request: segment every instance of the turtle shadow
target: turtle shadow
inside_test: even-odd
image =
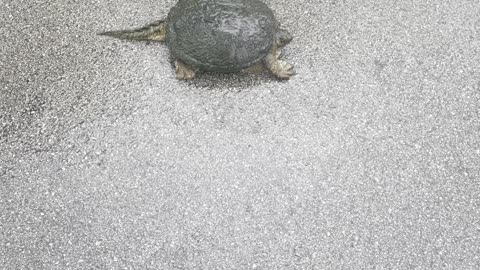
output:
[[[182,83],[192,88],[215,91],[220,89],[223,91],[227,90],[228,91],[236,92],[274,82],[286,82],[289,80],[280,80],[266,70],[265,71],[254,73],[239,72],[229,73],[207,72],[203,71],[197,73],[193,79],[189,80],[178,80]],[[174,60],[169,59],[172,69],[175,70]]]
[[[183,82],[188,85],[200,89],[207,89],[213,90],[221,88],[223,90],[231,89],[235,91],[243,90],[259,86],[268,83],[272,81],[278,81],[275,78],[267,73],[257,74],[231,73],[221,73],[207,72],[203,72],[196,75],[195,79]]]

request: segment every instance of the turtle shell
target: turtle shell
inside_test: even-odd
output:
[[[253,65],[265,58],[272,47],[276,22],[272,10],[263,3],[257,0],[180,0],[170,11],[167,18],[166,43],[174,57],[180,59],[185,63],[201,70],[221,72],[234,72]]]

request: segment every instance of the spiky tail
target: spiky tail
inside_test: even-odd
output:
[[[165,41],[165,35],[166,29],[164,20],[160,20],[149,24],[140,28],[133,29],[129,30],[122,30],[110,31],[99,33],[99,35],[109,36],[121,39],[132,40],[161,41]]]

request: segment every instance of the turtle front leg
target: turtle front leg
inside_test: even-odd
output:
[[[177,79],[188,80],[189,80],[193,79],[195,75],[195,71],[189,66],[184,63],[180,60],[176,59],[175,64],[176,71],[176,75]]]
[[[281,79],[288,79],[292,76],[295,75],[295,70],[294,72],[293,66],[285,61],[279,59],[281,53],[280,48],[275,48],[266,56],[265,60],[265,64],[270,71],[277,77]]]

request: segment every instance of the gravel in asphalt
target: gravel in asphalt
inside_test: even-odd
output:
[[[298,75],[289,81],[278,81],[268,74],[250,75],[203,74],[191,82],[176,81],[166,46],[154,43],[127,42],[96,36],[101,31],[139,26],[164,17],[176,1],[19,1],[3,0],[0,12],[0,238],[0,269],[480,269],[480,2],[470,0],[346,1],[266,1],[275,11],[279,20],[295,37],[282,56],[294,65]]]

